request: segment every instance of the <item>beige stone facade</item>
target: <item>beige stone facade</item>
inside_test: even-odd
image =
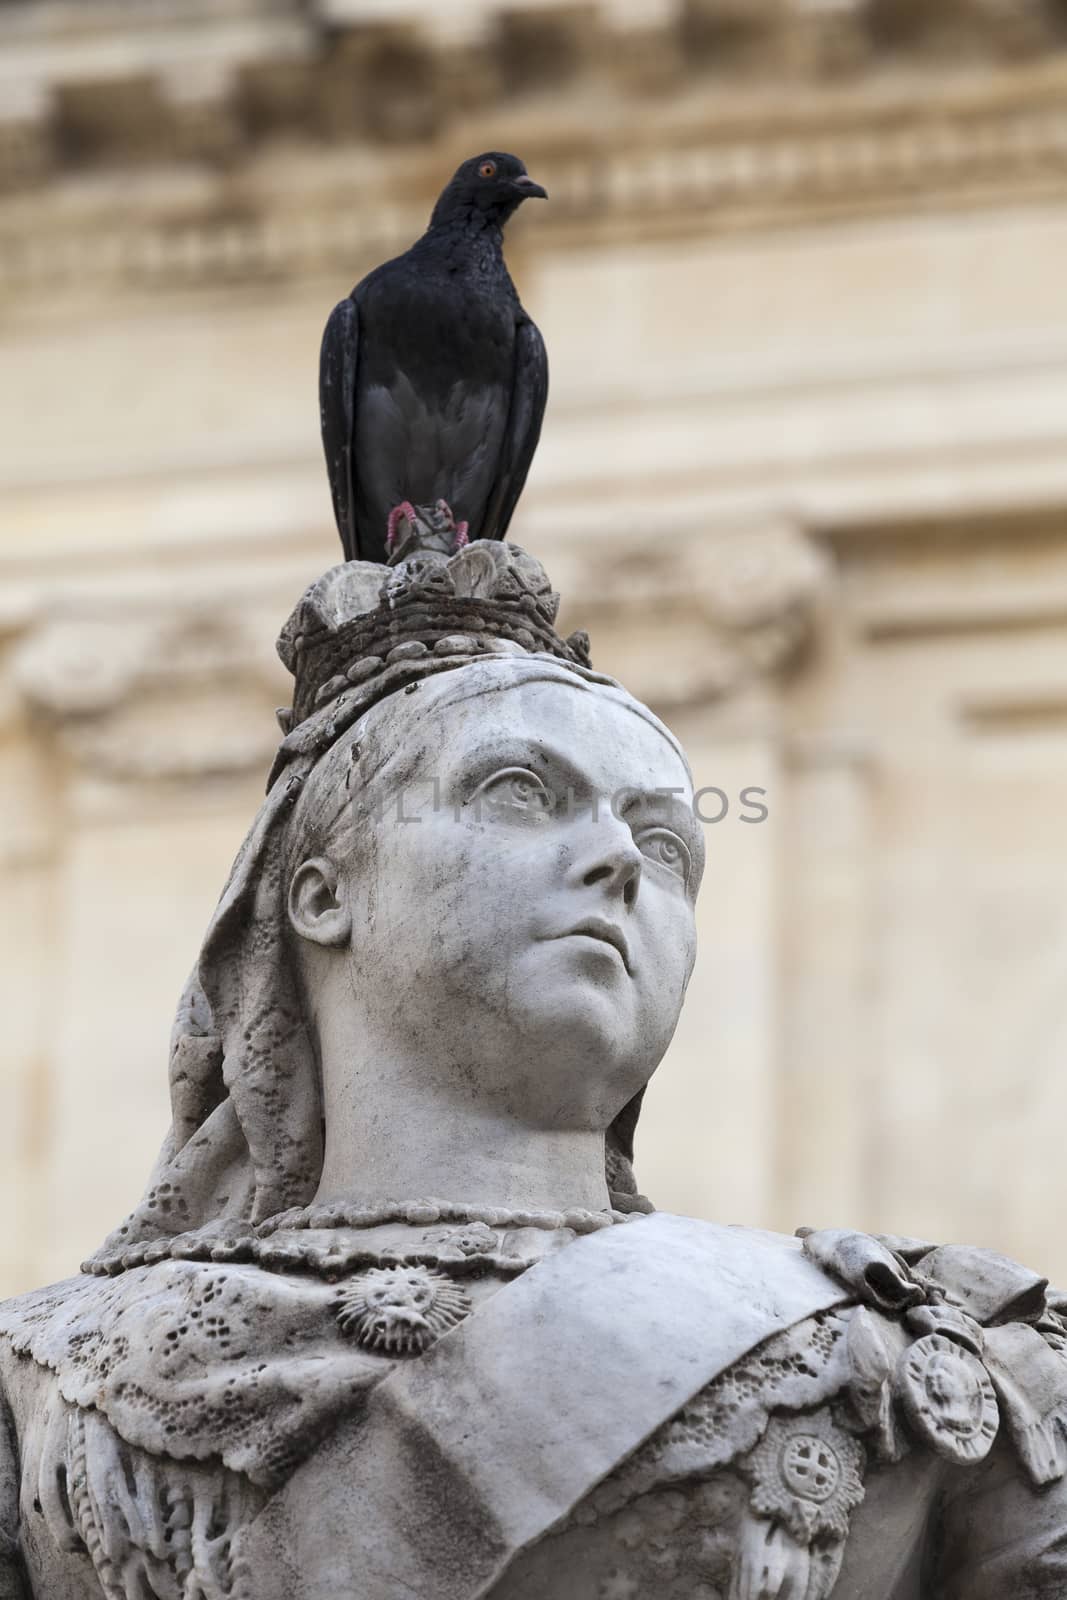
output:
[[[0,777],[4,898],[0,1153],[1,1293],[69,1272],[136,1198],[163,1130],[169,1016],[228,866],[261,794],[286,685],[271,642],[300,589],[338,555],[317,434],[316,347],[326,312],[372,262],[412,238],[455,160],[487,145],[518,149],[552,201],[514,226],[509,261],[549,346],[553,382],[543,440],[513,532],[541,556],[603,665],[652,701],[687,741],[699,784],[723,790],[731,808],[709,833],[701,956],[685,1020],[650,1097],[639,1145],[639,1176],[660,1206],[771,1227],[837,1224],[984,1242],[1067,1277],[1058,1206],[1067,1096],[1067,14],[1051,0],[646,1],[501,9],[485,0],[54,3],[0,5]],[[767,821],[741,821],[743,788],[766,789]],[[671,557],[683,544],[702,579],[682,585]]]

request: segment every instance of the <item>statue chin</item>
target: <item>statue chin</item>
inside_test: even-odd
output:
[[[386,1016],[385,1039],[373,1053],[379,1065],[373,1084],[366,1081],[366,1039],[382,1019],[369,1013],[366,984],[354,984],[342,961],[324,973],[317,963],[316,1048],[320,1059],[329,1138],[336,1145],[343,1129],[351,1171],[366,1170],[369,1157],[362,1136],[367,1125],[420,1130],[446,1106],[454,1144],[465,1145],[464,1126],[494,1123],[503,1131],[522,1128],[603,1133],[625,1105],[644,1089],[663,1056],[677,1017],[663,1008],[642,1007],[614,947],[585,937],[533,943],[512,966],[504,983],[497,971],[483,987],[470,964],[455,983],[448,969],[439,974],[439,993],[430,990],[436,976],[429,972],[398,1025],[394,1013]],[[464,1194],[485,1190],[478,1151],[472,1150]]]
[[[521,1038],[528,1047],[532,1066],[520,1075],[510,1074],[511,1103],[517,1113],[534,1115],[545,1125],[605,1129],[628,1101],[645,1088],[665,1052],[674,1025],[659,1017],[634,1016],[633,998],[618,982],[601,983],[593,968],[614,965],[618,958],[595,950],[562,950],[543,957],[544,982],[514,1002],[514,1040]]]

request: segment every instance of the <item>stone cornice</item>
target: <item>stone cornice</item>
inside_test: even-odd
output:
[[[193,73],[160,4],[154,32],[128,24],[127,51],[82,81],[48,82],[49,37],[37,46],[37,88],[0,119],[0,180],[11,191],[0,213],[0,294],[34,295],[66,282],[105,292],[261,281],[360,268],[418,233],[444,168],[480,143],[497,140],[505,102],[509,135],[552,192],[551,215],[538,219],[537,250],[617,234],[628,239],[741,229],[924,207],[1000,205],[1067,193],[1067,52],[1050,48],[1034,60],[995,61],[995,29],[973,27],[961,59],[949,63],[934,45],[879,51],[868,28],[861,58],[827,79],[790,56],[782,21],[752,33],[750,65],[699,46],[720,0],[703,0],[704,34],[693,3],[641,35],[643,55],[660,59],[662,70],[635,88],[627,60],[636,36],[611,23],[611,6],[530,8],[508,23],[487,19],[480,37],[443,38],[426,24],[348,25],[338,7],[226,2],[209,25],[221,42],[210,72]],[[157,46],[157,64],[122,73],[146,39]],[[835,8],[833,29],[858,28],[861,7]],[[24,12],[0,13],[0,50]],[[546,94],[531,63],[538,61],[554,87]]]
[[[242,620],[221,612],[192,616],[176,607],[168,618],[120,618],[99,607],[74,616],[39,619],[17,643],[11,661],[11,680],[24,714],[39,736],[52,740],[79,769],[113,781],[173,780],[234,777],[267,767],[278,737],[270,711],[284,689],[285,674]]]
[[[221,583],[210,602],[176,592],[155,573],[131,574],[121,603],[89,585],[72,588],[61,605],[31,598],[8,622],[10,706],[40,738],[53,742],[79,769],[113,781],[183,780],[197,776],[235,777],[268,767],[278,737],[271,708],[289,699],[292,685],[268,643],[300,588],[285,570],[248,576],[239,589]],[[773,681],[796,665],[815,629],[830,581],[830,564],[797,527],[766,522],[716,530],[683,553],[674,545],[650,549],[645,539],[620,533],[610,574],[590,553],[559,564],[567,571],[569,622],[592,628],[606,671],[618,666],[632,690],[664,712],[724,700],[761,681]]]

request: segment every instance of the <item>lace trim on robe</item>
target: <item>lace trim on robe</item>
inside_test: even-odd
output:
[[[581,1503],[567,1521],[520,1562],[514,1588],[502,1584],[502,1594],[520,1600],[542,1593],[548,1572],[568,1571],[575,1600],[631,1600],[652,1593],[660,1600],[720,1600],[745,1590],[749,1577],[777,1564],[799,1600],[827,1600],[839,1574],[850,1512],[862,1496],[863,1448],[832,1419],[831,1404],[848,1389],[850,1374],[845,1338],[850,1313],[826,1312],[777,1335],[712,1382]],[[788,1508],[779,1516],[770,1515],[757,1457],[760,1443],[777,1428],[822,1438],[848,1467],[850,1496],[841,1500],[832,1531],[790,1530]]]

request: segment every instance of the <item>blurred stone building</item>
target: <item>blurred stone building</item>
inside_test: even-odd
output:
[[[701,957],[685,1021],[647,1104],[638,1172],[661,1206],[771,1226],[851,1224],[996,1245],[1067,1275],[1059,1224],[1067,1079],[1067,0],[526,0],[8,0],[0,6],[0,740],[3,1025],[0,1061],[0,1292],[66,1273],[136,1199],[165,1126],[169,1016],[230,861],[259,800],[286,688],[271,642],[303,586],[338,557],[317,436],[316,346],[327,311],[370,265],[411,241],[456,161],[483,148],[517,149],[552,197],[513,226],[508,260],[551,351],[552,387],[544,437],[513,533],[543,558],[597,655],[675,725],[723,819],[710,824]],[[766,789],[767,821],[744,824],[737,797],[746,786]]]

